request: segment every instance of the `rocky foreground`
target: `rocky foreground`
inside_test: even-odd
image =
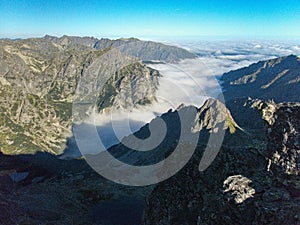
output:
[[[193,58],[193,55],[184,50],[152,42],[143,42],[136,39],[122,39],[116,40],[70,37],[64,36],[60,38],[46,36],[40,39],[14,40],[0,40],[0,152],[0,224],[93,224],[116,225],[120,223],[124,225],[151,225],[164,224],[168,225],[219,224],[300,224],[300,181],[299,177],[300,163],[300,105],[289,101],[299,102],[299,58],[291,56],[260,62],[249,67],[227,73],[222,77],[226,106],[220,101],[209,98],[202,107],[182,106],[175,111],[171,110],[160,116],[168,128],[165,138],[160,145],[148,153],[138,153],[121,143],[111,147],[108,151],[121,161],[134,165],[149,165],[158,162],[172,154],[180,137],[180,121],[178,115],[191,110],[196,112],[186,120],[190,125],[188,131],[190,135],[198,135],[199,139],[196,145],[196,150],[186,165],[174,176],[156,185],[141,187],[134,187],[119,185],[105,179],[91,169],[83,159],[60,160],[55,156],[64,150],[66,139],[71,135],[73,102],[83,103],[82,115],[89,112],[85,105],[92,106],[99,112],[143,106],[156,100],[155,94],[159,81],[160,74],[142,63],[150,58],[168,62],[175,62],[184,58]],[[134,134],[125,138],[123,143],[135,136],[146,140],[151,134],[148,128],[160,118],[156,118]],[[212,133],[223,138],[213,139],[222,146],[219,152],[208,152],[206,146]],[[113,71],[105,66],[116,60],[116,56],[119,63],[131,62],[117,71]],[[80,97],[75,95],[81,79],[85,80]],[[131,57],[114,52],[113,48],[117,48]],[[95,100],[90,96],[95,90],[97,94]],[[180,164],[181,157],[174,162]],[[189,143],[189,137],[183,141]],[[138,146],[139,142],[130,144]]]
[[[0,224],[114,224],[112,218],[104,220],[105,215],[109,215],[127,202],[132,209],[138,208],[143,209],[145,203],[143,222],[141,213],[134,213],[138,220],[135,224],[273,224],[299,224],[300,200],[299,160],[300,142],[299,130],[300,118],[300,105],[295,103],[286,103],[278,104],[258,100],[244,99],[244,104],[240,105],[240,109],[252,116],[246,118],[262,118],[254,122],[261,125],[254,129],[244,121],[244,126],[238,126],[229,113],[228,109],[217,100],[208,100],[196,115],[195,127],[202,123],[202,130],[199,134],[200,139],[195,152],[188,164],[176,175],[155,186],[141,187],[134,187],[119,185],[106,180],[96,173],[82,160],[60,160],[47,153],[39,153],[35,155],[0,156],[1,164],[0,171],[1,202],[0,207],[1,213]],[[199,172],[199,163],[205,149],[205,145],[203,141],[208,133],[212,132],[217,124],[216,120],[211,121],[212,117],[219,118],[219,123],[224,124],[225,138],[220,151],[207,169]],[[170,111],[162,116],[166,123],[176,127],[176,112]],[[149,155],[152,162],[164,156],[168,156],[172,150],[171,140],[167,140],[168,149],[161,154]],[[116,149],[125,149],[117,144],[110,149],[111,153],[121,160],[127,160],[126,154],[133,155],[130,151],[125,154],[115,154]],[[103,205],[112,200],[118,200],[108,214],[103,212]],[[146,134],[147,125],[135,134],[140,137]],[[135,161],[128,162],[134,164],[149,163],[149,160]],[[124,214],[132,215],[130,210]]]
[[[252,147],[237,143],[231,146],[223,146],[218,155],[209,168],[201,173],[198,169],[198,165],[204,151],[204,147],[198,147],[194,156],[187,166],[172,178],[156,186],[150,197],[145,211],[144,224],[176,224],[180,225],[187,224],[300,224],[300,181],[299,177],[300,167],[300,134],[300,105],[291,103],[277,104],[271,102],[267,103],[257,100],[250,100],[251,104],[252,117],[243,118],[246,120],[256,118],[256,109],[260,110],[262,117],[265,121],[264,130],[265,141],[254,141]]]

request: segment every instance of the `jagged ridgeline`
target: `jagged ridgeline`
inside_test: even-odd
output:
[[[88,103],[97,103],[98,110],[103,111],[118,108],[136,107],[140,105],[148,104],[155,100],[155,90],[157,89],[159,73],[143,64],[141,60],[159,60],[169,62],[174,62],[184,58],[193,58],[194,55],[182,49],[152,42],[145,42],[135,39],[124,39],[114,40],[85,37],[72,37],[64,36],[60,38],[49,36],[38,38],[14,40],[4,39],[0,40],[0,122],[0,151],[7,154],[32,153],[39,151],[47,151],[58,155],[64,148],[66,137],[70,135],[72,123],[72,105],[74,100],[85,102],[87,95],[96,93],[96,99],[89,98]],[[103,56],[117,47],[126,55],[133,55],[131,62],[123,67],[111,74],[107,71],[101,71],[98,64]],[[82,99],[76,98],[76,89],[84,76],[88,82],[83,85],[86,89],[88,94]],[[98,77],[104,74],[106,77]],[[99,82],[105,80],[104,84]]]
[[[299,86],[300,78],[299,70],[300,66],[300,59],[294,55],[287,56],[258,62],[247,67],[225,73],[222,77],[224,92],[224,96],[227,101],[237,98],[247,97],[256,98],[263,100],[273,99],[277,102],[300,102],[300,84]]]
[[[108,151],[116,158],[129,164],[140,165],[150,165],[159,162],[172,153],[178,144],[180,137],[184,139],[180,141],[186,145],[191,145],[190,137],[195,134],[198,136],[197,141],[197,145],[201,145],[206,146],[209,140],[216,145],[221,145],[224,137],[225,137],[224,145],[232,145],[232,143],[242,142],[246,145],[249,141],[249,137],[237,124],[232,117],[230,112],[223,103],[218,100],[210,98],[199,109],[194,106],[183,106],[174,111],[170,110],[169,112],[163,114],[158,118],[153,119],[150,123],[145,125],[138,131],[124,138],[120,144],[111,147]],[[161,118],[167,126],[165,137],[161,143],[150,151],[144,152],[133,150],[136,149],[146,148],[153,145],[153,142],[158,139],[161,133],[156,124]],[[182,122],[178,114],[187,115],[186,123],[190,125],[187,132],[192,132],[184,138],[181,132]],[[149,137],[151,124],[154,128],[152,136],[158,135],[153,141]],[[136,140],[136,137],[145,141]],[[189,112],[195,110],[195,114]],[[180,157],[178,160],[182,160]],[[126,147],[131,146],[132,148]]]
[[[261,111],[261,121],[254,121],[258,123],[262,123],[266,142],[261,141],[257,142],[255,140],[249,145],[244,142],[231,141],[231,145],[223,145],[215,159],[205,171],[198,171],[198,164],[206,149],[202,146],[197,146],[195,153],[185,167],[174,176],[156,186],[151,194],[147,203],[144,218],[144,225],[161,224],[172,224],[176,225],[189,224],[206,224],[210,225],[220,224],[224,225],[241,224],[299,224],[299,214],[300,210],[299,199],[299,161],[300,137],[299,133],[300,127],[300,103],[284,103],[264,102],[257,100],[249,104],[238,106],[249,108],[246,119],[252,119],[250,112],[256,117],[256,111]],[[250,138],[256,139],[255,135]]]

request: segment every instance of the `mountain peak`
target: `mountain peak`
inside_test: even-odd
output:
[[[198,112],[196,116],[196,121],[195,125],[194,130],[199,131],[200,131],[205,128],[211,132],[215,132],[214,133],[219,131],[219,129],[225,130],[229,129],[230,133],[234,133],[238,129],[242,130],[241,129],[234,120],[230,112],[224,104],[220,101],[216,99],[210,98],[203,104],[203,106],[198,109]]]
[[[299,57],[297,55],[291,54],[285,57],[289,59],[294,59],[299,60]]]

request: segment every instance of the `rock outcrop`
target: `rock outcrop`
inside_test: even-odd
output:
[[[299,144],[299,118],[300,109],[299,104],[288,103],[284,104],[265,103],[261,102],[261,116],[268,114],[268,121],[274,121],[270,124],[266,121],[263,129],[267,140],[266,144],[253,142],[253,146],[246,146],[241,143],[236,143],[231,146],[222,146],[221,150],[210,166],[204,171],[198,171],[198,163],[203,154],[204,148],[198,147],[196,153],[186,167],[173,177],[157,186],[150,196],[145,213],[144,224],[190,224],[299,224],[299,213],[300,209],[299,198],[300,189],[299,182],[299,155],[300,151]]]
[[[134,63],[123,68],[111,77],[106,83],[100,93],[97,99],[97,107],[99,111],[103,111],[128,110],[150,104],[156,101],[156,92],[158,88],[159,82],[159,78],[160,74],[156,71],[140,63]]]
[[[120,160],[132,165],[150,165],[159,162],[170,155],[180,141],[187,143],[190,143],[189,136],[198,135],[195,145],[205,145],[210,141],[217,145],[221,146],[224,136],[226,136],[224,145],[228,145],[232,142],[242,141],[246,146],[249,141],[249,135],[243,131],[233,119],[230,112],[223,103],[218,100],[210,98],[206,101],[202,107],[198,108],[191,106],[182,106],[174,111],[171,110],[154,119],[148,124],[144,126],[138,131],[124,138],[121,143],[111,147],[108,151]],[[185,124],[188,128],[187,132],[191,135],[182,135],[181,127],[185,126]],[[136,151],[136,149],[147,149],[147,151]],[[164,125],[166,129],[164,133]]]

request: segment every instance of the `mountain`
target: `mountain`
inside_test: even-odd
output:
[[[156,42],[150,41],[143,41],[136,38],[122,38],[114,40],[109,39],[105,38],[98,39],[93,37],[85,37],[67,36],[65,35],[59,38],[47,35],[44,38],[54,43],[63,48],[68,47],[79,49],[83,46],[89,47],[98,50],[109,48],[117,48],[123,53],[127,55],[133,56],[140,59],[144,61],[152,60],[161,61],[169,63],[174,63],[184,59],[192,58],[196,58],[196,56],[188,51],[184,49]]]
[[[265,142],[253,134],[255,130],[241,128],[224,104],[214,99],[208,99],[202,107],[181,106],[176,110],[167,112],[160,117],[154,119],[134,134],[124,138],[121,143],[110,148],[109,152],[123,162],[138,165],[150,165],[166,158],[173,152],[180,141],[184,144],[182,150],[186,151],[192,134],[197,136],[196,148],[191,158],[181,170],[172,177],[154,186],[142,187],[135,187],[119,185],[105,179],[96,173],[81,159],[61,160],[47,153],[38,153],[34,155],[25,155],[9,156],[0,154],[0,182],[1,190],[0,195],[1,223],[6,224],[27,222],[29,224],[43,224],[47,221],[56,224],[108,224],[114,221],[109,215],[119,212],[125,212],[125,219],[132,218],[132,214],[121,209],[125,202],[135,202],[130,207],[142,207],[146,202],[143,224],[251,224],[297,224],[300,210],[299,199],[299,131],[300,105],[296,103],[286,103],[276,104],[272,101],[266,102],[259,100],[247,100],[247,104],[236,102],[236,113],[239,108],[251,119],[261,118],[254,123],[260,125],[256,128],[263,136]],[[154,150],[137,154],[126,146],[139,147],[133,136],[140,138],[142,141],[149,140],[149,146],[162,135],[160,127],[162,120],[168,129],[163,141]],[[213,153],[213,149],[207,148],[207,143],[214,134],[214,144],[218,137],[221,144],[219,151]],[[188,134],[181,139],[181,127],[187,125],[183,130]],[[104,216],[94,219],[99,212]],[[103,211],[103,207],[109,207],[109,212]],[[183,159],[179,157],[175,163],[180,163]],[[135,214],[138,220],[143,214]],[[112,208],[108,202],[115,201]]]
[[[299,182],[299,164],[300,138],[299,134],[300,124],[300,103],[286,103],[276,104],[272,102],[261,102],[256,109],[261,112],[261,118],[267,119],[263,128],[267,143],[253,141],[253,146],[246,146],[241,142],[236,142],[230,146],[223,145],[219,153],[209,167],[203,171],[199,171],[198,164],[205,153],[205,148],[198,146],[194,155],[187,165],[173,177],[157,185],[150,196],[146,207],[143,225],[158,224],[174,225],[193,224],[299,224],[299,213],[300,209],[299,198],[300,189]]]
[[[207,152],[207,145],[198,145],[191,159],[182,170],[172,177],[156,186],[148,199],[143,224],[171,224],[175,225],[190,224],[298,224],[300,216],[299,192],[300,138],[298,134],[300,130],[299,79],[299,58],[293,55],[256,63],[248,67],[225,73],[221,79],[226,105],[231,113],[236,129],[244,132],[225,136],[218,154]],[[201,170],[201,164],[203,158],[210,163]],[[205,157],[211,154],[215,156],[214,159]]]
[[[170,155],[178,144],[180,142],[188,144],[195,140],[197,145],[206,145],[212,133],[214,143],[221,145],[224,135],[227,137],[225,143],[230,145],[231,142],[242,142],[247,143],[249,138],[233,119],[230,112],[223,103],[218,100],[210,98],[206,101],[202,107],[198,108],[191,106],[180,106],[177,110],[173,111],[171,110],[154,119],[148,124],[144,126],[138,131],[122,139],[121,143],[109,148],[108,151],[116,158],[128,164],[137,165],[150,165],[159,162]],[[148,149],[148,151],[137,151],[134,149]],[[191,139],[193,135],[198,135],[197,139]],[[182,132],[188,133],[183,136]]]
[[[250,97],[253,99],[257,98],[263,100],[273,99],[276,102],[296,102],[300,101],[299,95],[300,91],[300,76],[299,72],[300,68],[300,59],[294,55],[290,55],[265,61],[261,61],[250,66],[226,73],[221,78],[221,84],[223,88],[225,100],[228,101],[237,98],[246,97]]]
[[[148,61],[157,60],[169,63],[174,63],[180,60],[184,59],[195,58],[196,56],[188,51],[184,49],[173,46],[170,46],[163,44],[150,41],[142,41],[138,39],[134,38],[124,38],[120,39],[114,40],[105,39],[101,39],[95,43],[95,49],[103,49],[109,47],[116,47],[126,54],[134,56],[143,60],[144,61]]]
[[[257,129],[262,129],[266,142],[262,142],[250,133],[241,129],[223,103],[214,99],[208,99],[203,106],[198,109],[192,106],[181,106],[177,110],[167,112],[159,118],[154,119],[133,135],[144,140],[151,136],[154,141],[162,132],[155,133],[150,135],[149,131],[157,126],[157,122],[163,120],[168,128],[173,130],[167,133],[164,142],[146,156],[136,157],[133,151],[128,152],[126,146],[119,144],[110,148],[109,152],[124,162],[139,165],[147,165],[152,164],[169,156],[178,143],[181,128],[179,116],[187,115],[184,120],[189,128],[189,132],[195,132],[199,139],[194,153],[183,169],[172,177],[154,186],[138,187],[119,185],[105,179],[96,173],[87,165],[85,160],[79,159],[61,160],[47,153],[38,153],[34,155],[25,155],[9,156],[0,154],[0,184],[1,188],[0,197],[0,223],[6,224],[27,222],[29,224],[43,224],[47,221],[56,224],[111,224],[117,216],[113,213],[123,212],[126,220],[132,218],[132,214],[125,210],[119,210],[129,202],[135,202],[129,206],[143,208],[143,202],[146,203],[143,218],[143,224],[254,224],[297,224],[300,210],[299,199],[299,154],[300,144],[299,129],[300,107],[299,103],[286,103],[276,104],[270,101],[250,100],[248,105],[240,104],[240,108],[249,107],[248,115],[259,113],[260,119],[256,123],[262,123]],[[225,136],[219,152],[212,154],[206,146],[208,135],[214,135],[214,132],[222,134],[224,130]],[[210,163],[206,169],[201,170],[199,165],[203,160]],[[131,140],[130,136],[123,139],[124,144]],[[142,219],[142,214],[134,214],[135,217]],[[109,211],[103,211],[103,207],[108,207]],[[100,211],[102,216],[95,219]],[[114,201],[113,208],[109,203]],[[177,164],[183,159],[179,158]],[[211,155],[215,158],[207,157]]]
[[[139,46],[149,53],[153,60],[175,61],[187,57],[192,57],[185,50],[152,42],[145,42],[138,40],[106,40],[87,37],[77,37],[63,36],[59,38],[46,35],[44,38],[36,38],[12,40],[6,39],[0,39],[0,103],[0,118],[2,122],[0,126],[0,151],[9,154],[32,153],[39,151],[47,151],[57,155],[63,151],[67,137],[71,135],[72,117],[72,110],[80,113],[76,118],[77,122],[84,119],[86,113],[91,111],[93,107],[102,112],[121,109],[130,109],[152,103],[156,99],[155,94],[159,84],[158,80],[160,76],[159,72],[146,66],[141,60],[120,51],[116,46],[127,45],[126,49],[130,49],[130,45],[136,42],[134,50],[138,50]],[[165,54],[159,55],[156,51],[161,51]],[[99,44],[106,42],[105,46]],[[169,56],[165,53],[169,51]]]
[[[119,160],[104,160],[100,167],[107,166],[111,170],[115,169],[113,162],[123,162],[143,168],[157,163],[171,156],[179,149],[182,154],[173,161],[178,173],[158,184],[139,188],[119,185],[105,179],[90,168],[85,160],[101,158],[104,153],[77,159],[62,160],[52,155],[61,153],[70,134],[73,121],[79,122],[94,110],[102,114],[113,110],[130,110],[156,101],[156,93],[161,75],[155,70],[146,66],[142,61],[155,60],[170,62],[192,57],[183,50],[152,42],[144,42],[133,38],[114,40],[63,36],[59,38],[50,36],[21,40],[0,40],[0,151],[6,154],[0,153],[0,224],[115,224],[115,218],[132,219],[132,209],[142,209],[146,203],[144,215],[140,211],[136,223],[142,218],[145,225],[162,224],[298,224],[300,216],[299,192],[300,103],[286,103],[291,100],[298,102],[299,78],[299,59],[293,55],[258,63],[245,68],[225,74],[222,78],[226,105],[217,99],[208,99],[200,108],[182,105],[155,118],[135,133],[123,138],[122,142],[108,149],[108,153]],[[165,160],[161,172],[167,172],[170,168]],[[142,174],[143,181],[152,184],[148,175]],[[129,177],[119,177],[122,181],[135,175],[129,173]],[[119,205],[114,201],[123,198]],[[169,48],[170,54],[165,53]]]
[[[118,71],[109,78],[106,83],[104,87],[99,94],[96,104],[99,111],[111,111],[123,109],[131,109],[140,107],[151,103],[156,101],[156,91],[158,88],[160,75],[158,71],[145,66],[139,62],[127,66]]]
[[[135,187],[119,185],[109,181],[100,176],[88,166],[85,160],[79,159],[61,160],[48,153],[43,153],[39,152],[34,155],[17,155],[11,156],[0,154],[0,184],[1,188],[0,197],[1,201],[0,206],[1,211],[0,218],[0,223],[5,224],[26,222],[29,224],[44,224],[46,221],[55,224],[101,224],[101,218],[97,221],[93,223],[91,221],[95,216],[98,205],[112,200],[116,200],[116,205],[109,210],[114,211],[116,207],[121,207],[125,203],[121,201],[122,205],[118,206],[118,199],[127,197],[125,201],[143,203],[153,188],[153,186],[143,187]],[[163,141],[154,151],[150,151],[150,155],[145,158],[141,158],[135,157],[133,153],[124,152],[125,147],[120,144],[112,147],[108,150],[119,159],[125,161],[131,159],[130,163],[141,164],[150,164],[167,156],[172,152],[178,143],[182,124],[180,122],[186,122],[186,127],[189,132],[183,142],[188,144],[189,138],[191,132],[196,132],[200,139],[197,145],[202,146],[207,139],[207,135],[212,132],[218,132],[223,131],[227,133],[229,139],[231,139],[240,132],[242,132],[231,116],[230,113],[222,103],[214,99],[208,99],[202,107],[198,108],[191,106],[181,106],[177,110],[167,112],[160,117],[154,119],[133,135],[142,139],[149,137],[149,129],[155,129],[157,122],[163,120],[168,128],[168,132]],[[131,136],[124,139],[124,143],[132,140]],[[154,133],[152,139],[155,140],[159,134]],[[141,220],[143,215],[133,215]],[[105,221],[104,224],[109,224],[110,221]]]

